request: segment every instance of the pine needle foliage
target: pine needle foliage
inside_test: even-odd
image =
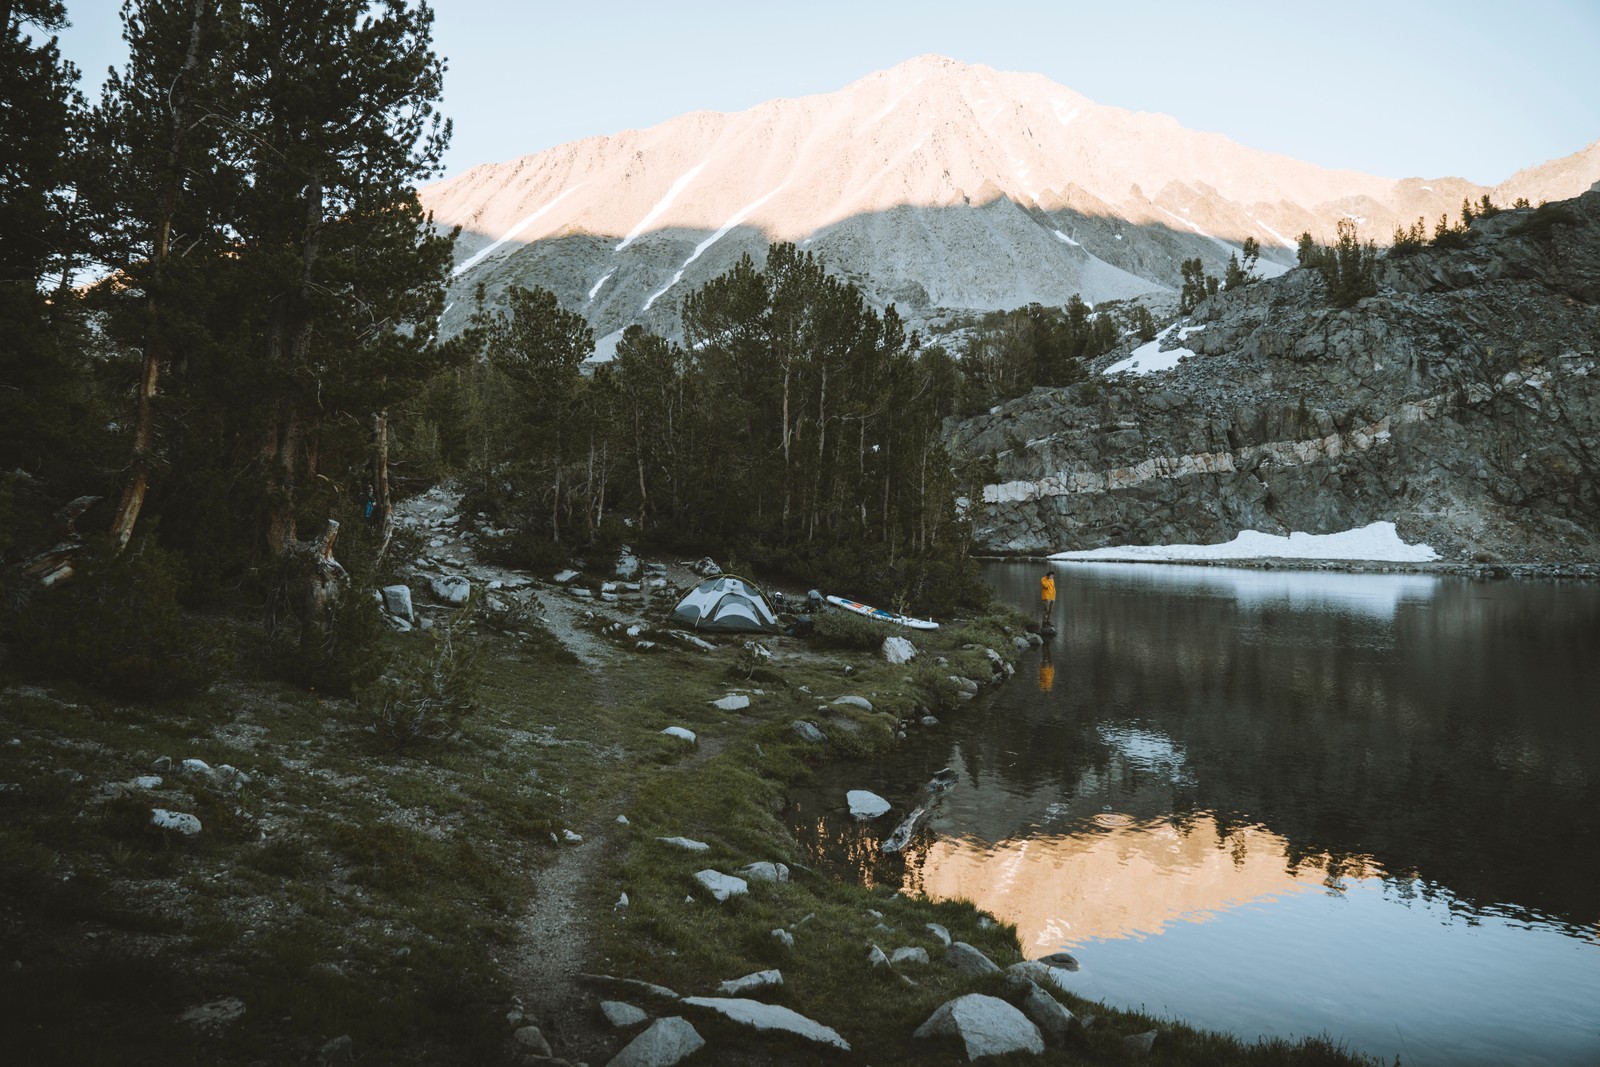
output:
[[[448,622],[429,631],[421,651],[409,651],[396,658],[382,676],[356,693],[357,706],[383,745],[397,750],[446,739],[459,733],[466,718],[476,710],[484,643],[470,637],[470,624],[477,602],[473,597]]]

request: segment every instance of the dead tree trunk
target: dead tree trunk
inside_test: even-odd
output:
[[[386,408],[372,413],[371,501],[373,513],[370,517],[378,523],[380,536],[377,558],[382,560],[392,539],[394,528],[394,517],[389,478],[389,438]]]
[[[298,603],[301,625],[301,650],[326,649],[330,642],[338,606],[349,577],[345,569],[333,556],[333,546],[340,528],[338,521],[329,519],[321,536],[315,540],[293,542],[289,552],[305,566],[295,568],[294,582],[300,587],[290,592]]]

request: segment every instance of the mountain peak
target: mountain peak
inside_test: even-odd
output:
[[[765,103],[739,113],[691,112],[647,129],[594,137],[499,165],[487,165],[422,190],[423,202],[442,226],[459,225],[457,287],[465,295],[483,280],[492,294],[510,284],[541,285],[587,316],[602,337],[638,322],[672,337],[682,296],[749,254],[759,262],[772,241],[793,241],[860,284],[879,306],[893,302],[915,323],[954,309],[1008,309],[1034,301],[1060,306],[1076,293],[1091,302],[1175,290],[1181,260],[1197,257],[1216,275],[1248,237],[1260,244],[1264,271],[1292,266],[1299,233],[1328,238],[1341,218],[1357,218],[1363,236],[1385,241],[1397,225],[1456,211],[1463,194],[1475,199],[1488,189],[1420,185],[1324,168],[1240,146],[1220,135],[1187,130],[1170,117],[1100,105],[1039,74],[1004,72],[928,53],[862,78],[835,92]],[[446,331],[458,328],[466,310],[445,319]]]

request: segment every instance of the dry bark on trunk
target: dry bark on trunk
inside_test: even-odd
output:
[[[390,486],[388,456],[389,448],[389,438],[386,408],[373,413],[371,437],[373,449],[371,478],[373,517],[379,524],[380,540],[377,556],[380,561],[386,553],[394,533],[394,518]]]
[[[293,543],[289,552],[305,561],[307,567],[295,578],[301,587],[293,592],[300,605],[302,649],[325,646],[332,631],[337,607],[348,579],[347,572],[333,556],[333,546],[341,525],[335,520],[329,519],[321,536],[314,540]]]

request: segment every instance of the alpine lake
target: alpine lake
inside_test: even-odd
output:
[[[793,793],[788,817],[815,864],[843,877],[941,899],[966,898],[1016,928],[1026,958],[1067,950],[1082,963],[1067,981],[1082,996],[1246,1038],[1329,1036],[1351,1050],[1412,1067],[1600,1064],[1600,586],[1590,583],[1494,581],[1449,577],[1144,564],[1057,563],[1056,633],[1020,659],[1015,677],[910,737],[888,758],[831,765]],[[986,563],[985,577],[1003,600],[1034,615],[1043,564]],[[880,847],[944,767],[957,776],[902,853]],[[887,816],[854,822],[843,801],[847,789],[871,789],[894,804]]]

